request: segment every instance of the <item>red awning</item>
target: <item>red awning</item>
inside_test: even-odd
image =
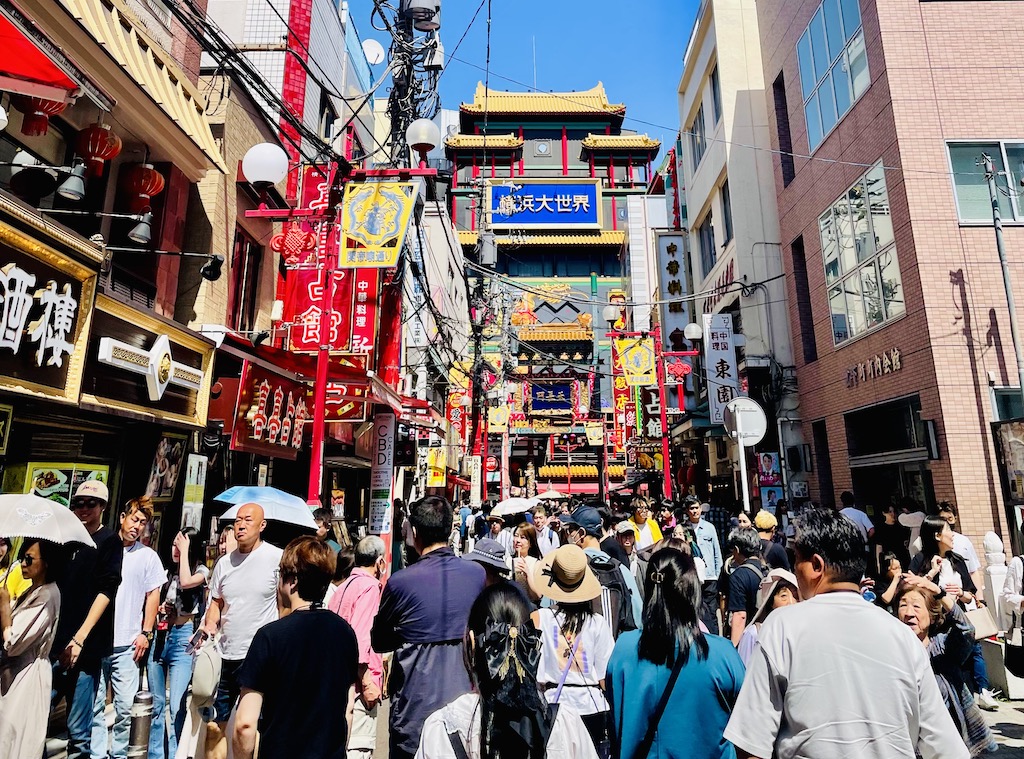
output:
[[[281,369],[308,380],[314,379],[316,374],[317,355],[294,353],[270,346],[264,345],[253,346],[250,340],[242,335],[229,331],[224,333],[224,344],[234,348],[233,353],[254,356],[274,368]],[[329,380],[336,381],[351,386],[369,386],[371,374],[362,369],[343,364],[339,361],[332,361],[329,368]]]
[[[27,36],[5,16],[0,13],[0,48],[5,52],[0,58],[0,90],[58,101],[68,100],[71,94],[80,89],[79,84],[54,62]]]
[[[447,481],[449,485],[453,485],[461,487],[465,489],[469,489],[473,486],[470,481],[450,473],[447,476]]]

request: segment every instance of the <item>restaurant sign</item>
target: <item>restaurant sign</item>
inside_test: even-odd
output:
[[[230,446],[232,450],[295,460],[302,445],[305,426],[312,416],[306,402],[307,386],[266,370],[246,360],[242,369],[234,430]]]

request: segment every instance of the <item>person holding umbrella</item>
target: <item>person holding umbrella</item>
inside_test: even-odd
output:
[[[12,606],[8,589],[0,584],[0,632],[3,654],[0,658],[0,757],[37,757],[43,755],[52,683],[52,669],[48,658],[55,638],[62,597],[55,583],[67,562],[62,547],[48,541],[30,539],[21,559],[22,576],[31,583],[30,589],[22,594]]]

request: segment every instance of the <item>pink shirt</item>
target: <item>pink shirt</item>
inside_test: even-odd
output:
[[[337,614],[350,624],[356,634],[359,651],[359,663],[367,666],[368,671],[378,688],[382,687],[383,673],[382,656],[373,650],[370,640],[371,628],[379,609],[382,589],[381,582],[364,569],[358,567],[352,570],[351,576],[339,587],[330,600],[328,609]],[[361,691],[361,684],[357,684],[357,689]]]

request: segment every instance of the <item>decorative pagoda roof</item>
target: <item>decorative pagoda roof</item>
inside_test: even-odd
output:
[[[496,149],[518,149],[523,147],[525,141],[517,135],[511,133],[498,135],[487,135],[485,140],[485,135],[453,134],[446,138],[445,143],[446,148],[453,149],[474,149],[479,148]]]
[[[621,116],[625,114],[626,105],[609,103],[602,83],[598,82],[596,86],[588,90],[572,92],[511,92],[488,89],[480,82],[477,87],[473,101],[459,105],[461,112],[468,114],[483,114],[485,109],[491,114],[572,114],[591,113]]]
[[[624,244],[626,237],[624,231],[608,230],[603,230],[593,233],[527,234],[514,238],[507,235],[496,235],[496,244],[501,245],[515,245],[519,246],[538,245],[548,246],[553,245],[571,246],[584,245],[609,245],[620,246]],[[475,245],[478,237],[477,231],[458,230],[458,234],[461,245]]]
[[[653,153],[659,150],[661,146],[660,140],[650,138],[647,134],[631,134],[611,135],[589,134],[582,142],[582,148],[590,150],[624,150],[649,152]]]
[[[564,323],[550,323],[521,327],[518,331],[518,339],[530,343],[544,343],[555,342],[559,343],[576,342],[593,343],[593,330],[580,324]]]

